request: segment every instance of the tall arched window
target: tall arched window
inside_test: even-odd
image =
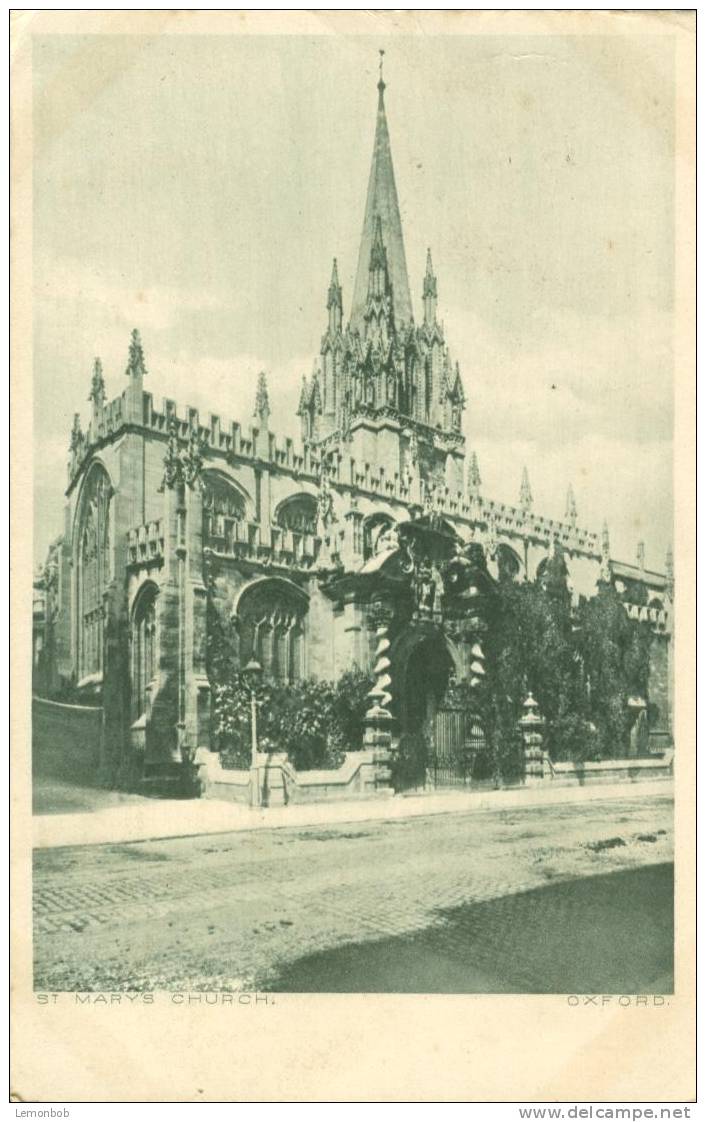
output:
[[[276,513],[276,522],[278,526],[296,533],[303,533],[315,536],[317,527],[317,503],[315,497],[305,494],[300,494],[284,500],[278,507]]]
[[[236,524],[245,520],[245,498],[237,488],[226,478],[214,472],[205,472],[203,476],[204,491],[203,500],[204,541],[229,551],[237,537]]]
[[[110,578],[110,510],[111,488],[109,479],[104,469],[96,463],[91,469],[83,490],[78,527],[77,556],[77,668],[79,681],[103,671],[103,647],[104,615],[103,594]]]
[[[522,564],[520,558],[512,548],[504,543],[500,543],[497,548],[496,553],[496,557],[498,569],[498,574],[501,579],[517,580],[521,574]]]
[[[133,612],[132,639],[132,701],[133,719],[139,718],[146,710],[149,687],[157,672],[156,602],[158,589],[150,582],[139,592]]]
[[[303,643],[304,623],[308,606],[308,597],[297,586],[283,579],[274,578],[258,580],[241,594],[236,609],[236,625],[239,637],[240,661],[243,668],[253,657],[259,662],[266,677],[285,682],[295,681],[303,676]]]

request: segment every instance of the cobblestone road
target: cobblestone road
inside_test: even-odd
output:
[[[514,895],[564,880],[667,862],[672,859],[672,800],[658,797],[516,811],[486,812],[334,827],[264,831],[113,846],[98,846],[36,851],[34,872],[35,986],[46,990],[207,989],[253,989],[265,987],[292,961],[345,944],[392,938],[443,927],[448,909]]]

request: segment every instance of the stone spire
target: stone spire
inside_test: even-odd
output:
[[[468,492],[471,497],[476,498],[480,496],[480,489],[482,482],[476,453],[474,450],[470,456],[467,479]]]
[[[526,465],[523,468],[520,492],[520,503],[521,509],[527,512],[531,511],[533,500],[529,480],[528,472]]]
[[[381,72],[378,84],[378,104],[376,129],[365,211],[351,312],[350,325],[362,333],[367,302],[371,254],[378,218],[380,222],[382,240],[387,252],[387,266],[394,299],[396,325],[409,323],[413,317],[401,222],[384,101],[385,84]]]
[[[573,487],[570,483],[569,485],[566,498],[565,520],[574,527],[577,520],[577,510]]]
[[[431,254],[431,250],[428,248],[427,253],[426,270],[423,283],[424,324],[426,328],[432,328],[436,321],[437,299],[437,280],[433,270]]]
[[[270,412],[269,399],[266,376],[264,372],[259,372],[255,401],[254,417],[259,421],[262,426],[266,428],[268,424]]]
[[[145,365],[142,345],[140,335],[138,329],[133,329],[129,349],[129,355],[128,364],[126,370],[126,375],[132,379],[138,379],[144,377],[147,373]]]
[[[331,280],[328,291],[327,307],[329,315],[329,332],[334,333],[341,329],[342,321],[342,289],[339,282],[337,266],[337,259],[334,257]]]

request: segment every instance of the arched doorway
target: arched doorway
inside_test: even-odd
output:
[[[461,757],[463,748],[462,714],[453,711],[448,702],[459,670],[458,655],[436,626],[428,625],[422,628],[411,628],[399,638],[392,651],[393,675],[393,693],[400,734],[396,766],[395,786],[399,790],[421,789],[439,782],[439,761],[441,757]]]
[[[412,734],[421,733],[431,738],[434,732],[435,719],[447,689],[453,666],[446,644],[440,636],[428,636],[413,647],[407,659],[404,675],[401,712],[401,726],[403,731]]]

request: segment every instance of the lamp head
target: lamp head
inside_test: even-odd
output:
[[[251,689],[255,689],[259,683],[262,677],[263,671],[261,664],[255,658],[251,658],[244,670],[245,677]]]

